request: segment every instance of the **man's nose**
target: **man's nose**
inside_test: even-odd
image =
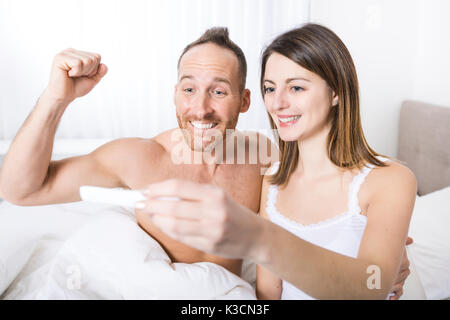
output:
[[[199,93],[193,103],[192,110],[195,115],[198,119],[203,119],[208,114],[212,113],[214,111],[213,110],[210,104],[210,100],[208,94],[204,93]]]

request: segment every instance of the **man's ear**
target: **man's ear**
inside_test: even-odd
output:
[[[174,95],[173,97],[174,101],[174,105],[176,101],[176,97],[178,88],[177,84],[175,84],[174,89]]]
[[[250,106],[250,96],[251,94],[249,89],[244,89],[242,95],[242,100],[241,104],[240,113],[244,113],[247,112]]]

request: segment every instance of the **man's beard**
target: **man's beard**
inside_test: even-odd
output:
[[[190,148],[192,151],[199,152],[208,152],[217,147],[223,147],[223,145],[217,145],[219,144],[223,144],[225,141],[227,130],[234,130],[237,124],[238,116],[226,122],[210,117],[202,119],[194,119],[184,118],[177,113],[177,120],[179,127],[182,131],[185,142]],[[211,129],[205,130],[206,135],[203,134],[203,130],[194,128],[190,121],[206,121],[216,123],[218,124]],[[197,135],[194,133],[201,133],[201,135]]]

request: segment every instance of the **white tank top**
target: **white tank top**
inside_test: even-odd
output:
[[[368,174],[374,166],[368,163],[353,179],[348,190],[348,211],[318,223],[305,225],[301,224],[286,217],[279,212],[276,207],[276,203],[278,191],[278,185],[270,185],[266,207],[266,211],[271,221],[275,223],[299,237],[311,243],[334,252],[354,258],[357,257],[360,245],[367,221],[366,216],[362,215],[358,199],[358,193],[363,182]],[[315,299],[286,281],[282,281],[282,294],[281,299]],[[274,174],[278,169],[279,161],[270,168]],[[379,157],[380,160],[385,161],[388,159]]]

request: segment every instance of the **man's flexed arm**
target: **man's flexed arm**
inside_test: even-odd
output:
[[[53,62],[49,83],[34,108],[17,134],[11,145],[9,150],[4,159],[0,172],[0,193],[3,198],[15,203],[19,203],[30,195],[43,187],[50,176],[50,163],[55,133],[60,120],[66,108],[73,100],[86,94],[94,87],[107,72],[106,66],[100,63],[101,57],[97,54],[67,49],[56,55]]]
[[[107,72],[107,66],[101,63],[101,56],[96,53],[92,53],[70,49],[66,49],[55,56],[52,67],[49,83],[43,95],[47,96],[51,100],[60,101],[67,105],[77,98],[86,95],[96,85]]]

